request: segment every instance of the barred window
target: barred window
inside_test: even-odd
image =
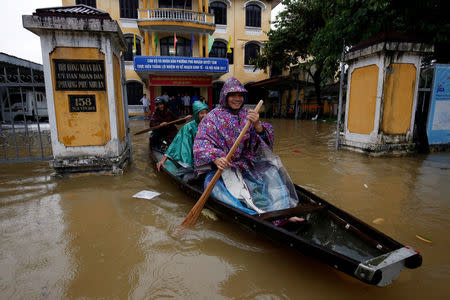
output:
[[[96,0],[76,0],[76,4],[78,5],[79,4],[83,4],[94,8],[98,7],[96,5]]]
[[[174,50],[174,38],[172,37],[165,37],[167,38],[162,38],[160,41],[160,48],[161,56],[177,56],[190,57],[192,56],[191,49],[191,41],[192,40],[181,37],[177,37],[176,52]]]
[[[225,43],[224,42],[216,41],[213,44],[211,51],[209,55],[211,57],[227,58],[226,57],[227,51],[227,47]]]
[[[143,84],[139,82],[131,81],[130,81],[126,83],[127,97],[129,106],[130,105],[140,105],[140,99],[142,98],[143,92]]]
[[[121,0],[119,1],[120,9],[120,18],[128,18],[137,19],[137,10],[139,7],[138,0]]]
[[[253,27],[261,27],[261,9],[259,6],[255,5],[248,5],[246,8],[246,26]]]
[[[210,5],[212,12],[215,16],[215,24],[219,24],[226,25],[227,23],[227,5],[221,2],[212,2]]]
[[[159,0],[159,8],[171,8],[188,9],[192,9],[192,0]]]
[[[234,48],[230,48],[231,52],[232,53],[227,53],[227,57],[229,64],[229,65],[233,65],[234,61]]]
[[[127,46],[127,51],[123,53],[124,60],[127,61],[133,61],[133,53],[134,39],[131,35],[131,37],[125,37],[125,41]],[[141,55],[141,41],[136,36],[136,54],[134,55]]]
[[[250,43],[245,46],[245,60],[244,64],[246,65],[250,65],[252,64],[250,61],[251,59],[256,58],[259,54],[260,50],[260,46],[256,44],[252,43]]]

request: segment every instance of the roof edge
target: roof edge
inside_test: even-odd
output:
[[[36,70],[43,71],[43,65],[38,63],[33,62],[31,61],[16,57],[17,56],[10,55],[3,52],[0,52],[0,61],[18,66],[29,68]]]

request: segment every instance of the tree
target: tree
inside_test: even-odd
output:
[[[448,2],[444,0],[412,0],[408,1],[394,0],[335,0],[327,6],[327,10],[324,14],[327,18],[326,25],[318,31],[314,42],[330,42],[345,39],[346,45],[350,47],[372,37],[385,33],[393,33],[393,38],[404,38],[418,42],[422,42],[435,45],[435,51],[432,58],[442,63],[450,63],[450,24],[447,12],[444,8]],[[338,52],[336,48],[333,53],[336,57]]]
[[[284,0],[285,10],[280,13],[274,23],[275,29],[268,31],[268,41],[264,43],[262,53],[254,62],[256,67],[266,70],[268,66],[280,69],[288,69],[292,66],[299,67],[308,72],[313,80],[318,101],[321,106],[320,92],[322,84],[336,75],[344,41],[347,49],[380,33],[397,32],[421,42],[429,43],[435,45],[435,52],[431,58],[443,63],[450,63],[450,24],[448,20],[445,0],[411,0],[407,2],[398,0]]]
[[[328,1],[307,0],[303,1],[293,0],[286,0],[282,2],[287,8],[278,15],[275,23],[275,29],[268,32],[268,41],[264,43],[261,55],[253,61],[256,67],[266,70],[269,67],[280,69],[288,69],[292,66],[299,67],[309,74],[313,81],[319,106],[321,106],[322,102],[320,97],[321,91],[321,86],[325,79],[330,77],[325,66],[330,64],[333,65],[330,69],[336,70],[338,61],[331,62],[327,56],[323,56],[313,41],[318,31],[326,25],[326,19],[323,14]]]

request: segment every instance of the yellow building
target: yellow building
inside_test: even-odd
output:
[[[217,103],[220,90],[227,77],[233,76],[245,84],[267,79],[269,75],[251,65],[249,60],[258,54],[267,37],[266,32],[270,31],[270,21],[272,2],[276,5],[280,1],[259,0],[96,0],[63,0],[62,5],[67,6],[83,4],[108,12],[113,19],[117,20],[124,34],[129,49],[123,54],[125,62],[129,111],[140,111],[140,99],[145,92],[152,101],[165,92],[170,96],[185,95],[203,97],[207,100],[210,106]]]

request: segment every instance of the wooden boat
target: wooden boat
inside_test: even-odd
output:
[[[212,197],[207,200],[206,207],[214,211],[220,218],[230,220],[267,238],[308,255],[366,283],[381,286],[385,286],[396,280],[405,265],[408,268],[416,268],[422,265],[422,258],[420,254],[410,247],[405,246],[379,231],[353,216],[338,208],[300,186],[295,185],[296,190],[299,200],[298,206],[293,208],[253,215],[248,214]],[[186,183],[176,176],[177,164],[167,160],[161,171],[173,181],[188,195],[196,202],[201,195],[203,190],[201,182],[192,182]],[[306,224],[297,225],[288,221],[287,226],[275,226],[273,221],[291,217],[292,216],[302,216],[307,220]],[[150,156],[154,162],[161,160],[163,154],[155,149],[150,148]]]

